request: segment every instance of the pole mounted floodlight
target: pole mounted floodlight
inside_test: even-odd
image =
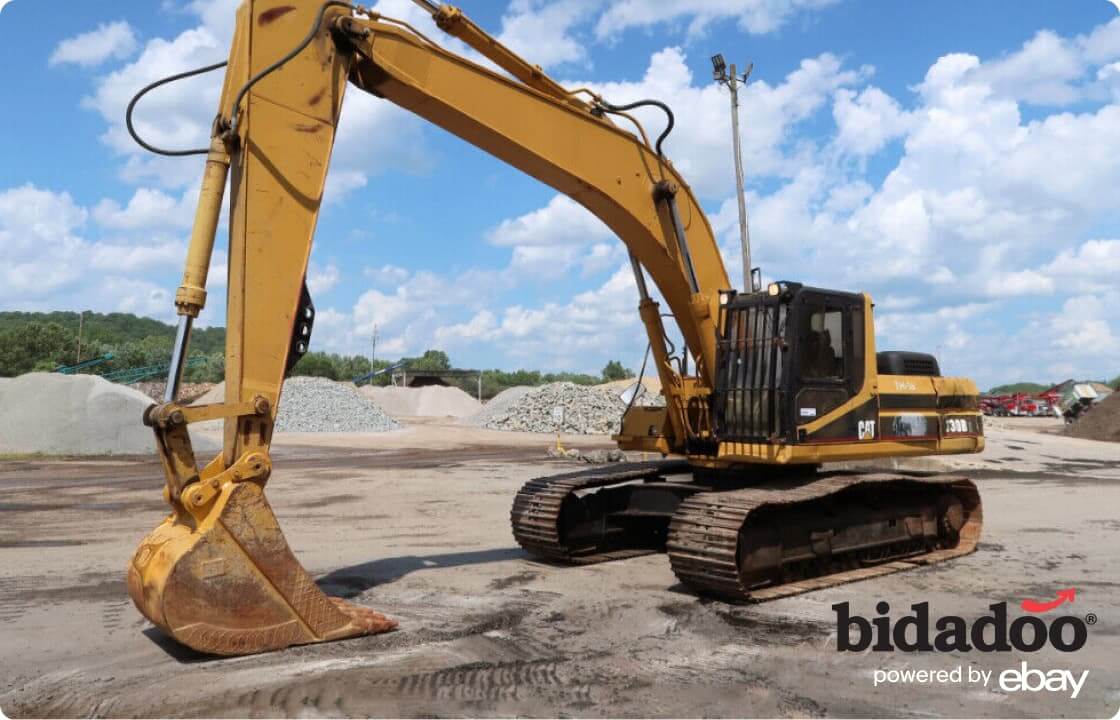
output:
[[[718,54],[712,56],[711,60],[713,68],[713,77],[716,82],[721,82],[725,80],[725,75],[726,65],[722,54]]]
[[[736,175],[736,184],[739,213],[744,285],[748,291],[757,291],[761,289],[761,274],[757,268],[752,268],[747,210],[745,200],[745,193],[738,116],[738,88],[740,84],[745,85],[753,69],[753,63],[749,65],[745,73],[740,78],[735,64],[730,65],[730,73],[722,54],[718,53],[711,57],[714,81],[729,88],[731,99],[733,144]]]

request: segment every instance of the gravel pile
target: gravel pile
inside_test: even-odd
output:
[[[536,389],[530,386],[514,386],[501,392],[483,404],[482,409],[473,415],[462,419],[462,423],[479,427],[485,427],[487,423],[498,418],[504,418],[508,413],[509,408],[527,394]]]
[[[292,377],[284,382],[275,429],[278,432],[381,432],[398,429],[402,426],[388,416],[376,403],[361,394],[352,383],[342,383],[319,377]],[[224,383],[220,383],[193,402],[197,405],[224,402]],[[201,424],[202,429],[221,430],[221,420]]]
[[[500,394],[483,407],[482,412],[470,419],[472,424],[491,429],[528,432],[560,432],[578,434],[611,434],[618,431],[620,417],[626,406],[619,397],[618,389],[593,386],[582,386],[569,382],[560,382],[533,388],[512,388]]]
[[[190,403],[207,393],[214,387],[214,383],[181,383],[177,399],[178,403]],[[146,381],[132,384],[131,387],[143,393],[157,402],[162,402],[166,385],[166,381]]]
[[[476,414],[482,407],[477,400],[459,388],[439,385],[421,387],[365,386],[358,390],[361,394],[377,403],[385,412],[394,417],[418,416],[423,417],[467,417]]]
[[[287,380],[284,385],[275,430],[279,432],[381,432],[397,429],[401,426],[387,415],[376,403],[362,396],[352,384],[339,383],[325,378],[295,377]]]
[[[65,375],[54,373],[32,373],[4,381],[0,386],[0,453],[68,455],[113,455],[150,454],[156,452],[153,432],[142,423],[142,412],[153,402],[145,394],[128,387],[115,384],[94,375]]]

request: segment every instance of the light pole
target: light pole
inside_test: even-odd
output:
[[[749,230],[745,193],[740,140],[738,112],[738,89],[740,82],[745,86],[753,68],[753,63],[749,65],[745,73],[739,77],[735,63],[727,68],[722,54],[716,54],[711,59],[713,70],[713,78],[716,82],[727,86],[730,92],[732,121],[733,151],[736,175],[736,184],[743,268],[743,282],[745,287],[752,291],[761,289],[760,278],[757,284],[752,271]]]
[[[378,326],[375,322],[373,330],[371,343],[370,362],[370,373],[375,372],[375,353],[378,335]]]

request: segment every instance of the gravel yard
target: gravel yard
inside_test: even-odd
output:
[[[70,716],[321,717],[358,716],[804,716],[1110,717],[1120,702],[1120,601],[1117,597],[1120,487],[1120,446],[1019,428],[992,428],[984,455],[952,458],[949,467],[968,467],[984,498],[985,528],[978,552],[951,562],[756,605],[737,606],[698,598],[680,587],[662,554],[581,567],[561,567],[529,559],[509,535],[509,509],[516,488],[532,477],[581,469],[578,464],[543,459],[555,436],[492,431],[447,423],[416,424],[391,433],[277,433],[268,495],[294,551],[324,589],[397,618],[401,628],[388,634],[227,660],[198,656],[166,640],[140,617],[125,593],[123,566],[139,539],[165,515],[161,472],[155,460],[0,460],[0,707],[10,717]],[[1068,586],[1078,590],[1071,614],[1099,617],[1081,651],[942,654],[837,653],[833,604],[843,602],[869,618],[880,600],[903,612],[911,603],[930,602],[931,616],[958,615],[972,622],[1002,600],[1016,618],[1023,598],[1047,599]],[[875,670],[974,668],[998,674],[1026,662],[1032,668],[1090,671],[1077,700],[1052,692],[1008,693],[988,688],[874,684]],[[562,437],[588,451],[613,447],[605,437]]]

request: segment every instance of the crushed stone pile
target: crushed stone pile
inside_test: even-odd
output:
[[[543,433],[560,432],[578,434],[611,434],[617,432],[621,415],[626,406],[615,387],[582,386],[569,382],[559,382],[531,388],[512,388],[500,394],[484,406],[479,414],[470,419],[470,424],[490,429]],[[558,415],[557,408],[563,409]]]
[[[178,403],[190,403],[207,393],[214,387],[214,383],[182,383],[179,388]],[[157,402],[162,402],[167,381],[145,381],[131,385],[134,389],[138,390]]]
[[[0,383],[0,453],[67,455],[126,455],[155,453],[155,443],[152,431],[142,423],[142,413],[152,402],[150,398],[137,390],[91,375],[65,375],[54,373],[31,373]]]
[[[388,416],[378,404],[359,393],[355,385],[317,377],[292,377],[284,382],[275,432],[381,432],[398,429],[401,425]],[[193,402],[197,405],[224,402],[224,383],[220,383]],[[201,424],[202,429],[221,430],[221,420]]]
[[[480,411],[461,420],[462,424],[484,427],[486,423],[499,417],[505,417],[509,408],[524,396],[536,388],[529,386],[515,386],[506,389],[484,403]]]
[[[1065,429],[1065,434],[1079,438],[1102,441],[1120,442],[1120,392],[1114,392],[1105,399],[1089,408],[1083,415]]]
[[[436,385],[416,388],[387,386],[364,386],[358,390],[363,396],[372,400],[392,417],[407,417],[411,416],[432,417],[467,417],[478,413],[482,407],[478,401],[459,388]]]
[[[374,402],[362,396],[353,384],[338,383],[325,378],[295,377],[287,380],[284,385],[275,430],[279,432],[382,432],[397,429],[401,426],[391,418]]]

